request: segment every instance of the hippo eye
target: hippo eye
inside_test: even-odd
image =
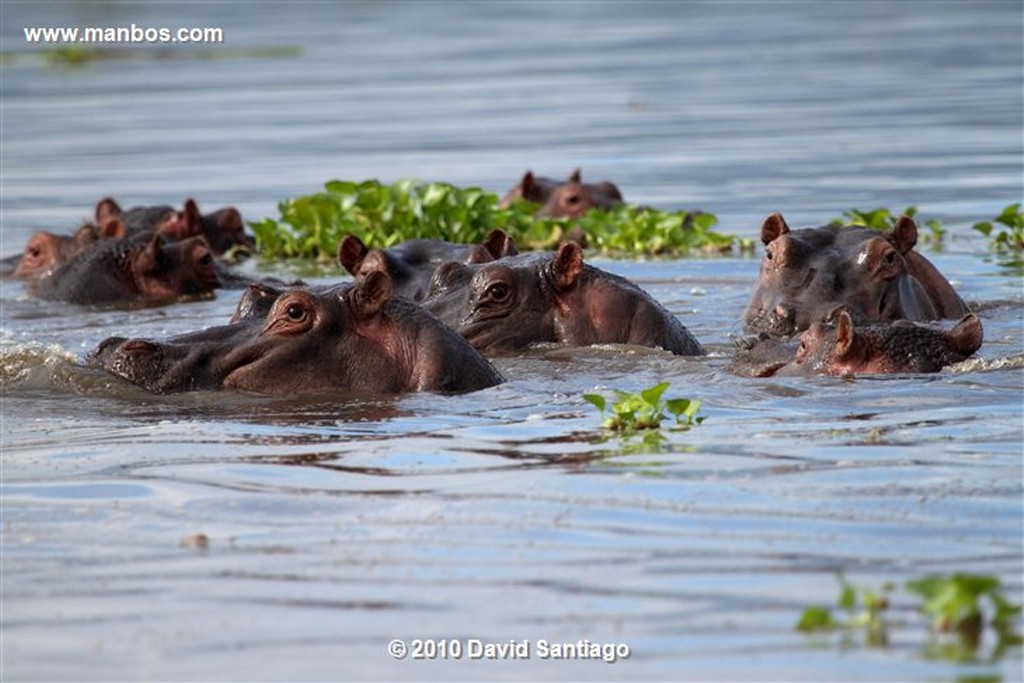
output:
[[[570,195],[566,198],[566,202],[571,205],[578,204],[581,200],[581,196],[574,194]]]
[[[509,297],[511,291],[507,284],[499,282],[495,283],[492,283],[486,290],[487,297],[496,302],[501,302],[505,300]]]
[[[896,259],[894,251],[890,251],[885,254],[884,261],[886,265],[893,265]]]
[[[199,260],[199,264],[204,267],[208,267],[212,266],[213,260],[212,254],[209,252],[205,252]]]
[[[305,307],[297,303],[293,303],[286,308],[285,314],[291,321],[300,321],[305,317],[306,313]]]

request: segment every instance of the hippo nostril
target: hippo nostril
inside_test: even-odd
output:
[[[157,346],[151,342],[137,339],[125,342],[121,347],[121,351],[129,353],[142,352],[147,352],[155,350]]]

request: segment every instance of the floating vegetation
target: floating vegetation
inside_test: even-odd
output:
[[[615,432],[630,433],[642,430],[659,429],[662,423],[670,415],[674,416],[676,427],[684,428],[703,423],[704,417],[696,416],[701,406],[701,401],[684,398],[664,399],[663,395],[671,384],[663,382],[635,393],[618,390],[613,390],[618,400],[610,404],[603,395],[591,393],[583,395],[584,400],[592,404],[600,411],[604,428]]]
[[[818,606],[807,608],[803,613],[795,628],[801,631],[808,632],[844,629],[848,632],[864,632],[866,643],[870,646],[880,646],[888,644],[887,624],[884,616],[889,606],[888,594],[895,588],[891,583],[885,584],[881,591],[855,587],[840,576],[841,589],[836,608],[846,613],[842,620],[835,617],[830,609]]]
[[[988,658],[994,660],[1000,659],[1009,647],[1022,645],[1022,638],[1014,629],[1021,613],[1021,605],[1011,603],[1002,593],[999,579],[993,576],[956,573],[950,576],[932,575],[906,583],[906,589],[924,600],[918,609],[930,619],[932,633],[947,639],[932,641],[926,649],[926,656],[957,661],[977,661],[986,631],[994,634],[994,647]],[[863,632],[867,646],[881,647],[889,645],[888,626],[885,616],[889,606],[889,596],[895,585],[887,583],[878,591],[853,586],[840,577],[841,588],[836,607],[847,615],[843,618],[836,617],[831,608],[815,606],[804,609],[795,629],[806,632],[822,632],[841,631],[847,636]]]
[[[610,255],[680,255],[695,250],[718,250],[731,248],[734,238],[712,231],[717,219],[713,214],[663,211],[623,206],[609,210],[593,209],[581,218],[535,218],[537,205],[520,199],[507,208],[500,208],[497,194],[475,187],[460,188],[446,183],[405,180],[386,185],[374,180],[359,182],[334,180],[326,183],[324,191],[279,202],[280,217],[250,223],[261,255],[269,257],[334,259],[337,246],[346,234],[354,234],[366,244],[384,248],[408,239],[433,238],[460,243],[479,243],[494,227],[507,231],[523,249],[552,249],[574,229],[582,231],[590,247]]]
[[[1024,213],[1021,209],[1021,203],[1018,202],[1007,206],[999,216],[995,217],[992,222],[981,222],[973,224],[973,229],[983,234],[989,239],[991,247],[997,251],[1004,252],[1019,252],[1024,251]]]
[[[0,54],[0,66],[7,66],[31,58],[41,61],[44,65],[54,67],[76,67],[110,61],[174,61],[187,60],[214,61],[232,59],[272,59],[298,57],[304,53],[301,46],[256,46],[247,48],[209,47],[169,47],[161,45],[151,45],[144,47],[114,47],[74,44],[67,44],[41,50],[13,52],[8,50]]]

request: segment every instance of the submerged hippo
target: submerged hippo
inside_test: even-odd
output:
[[[90,361],[125,379],[156,393],[225,389],[272,394],[301,393],[340,390],[364,394],[387,394],[412,391],[457,392],[472,391],[500,384],[504,379],[477,351],[428,312],[413,303],[394,297],[390,277],[375,271],[362,280],[319,291],[294,287],[278,293],[266,316],[243,316],[234,323],[160,341],[114,337],[101,342]]]
[[[33,282],[29,291],[42,298],[78,304],[117,305],[135,304],[152,305],[170,303],[186,296],[205,295],[221,285],[215,260],[204,238],[198,236],[172,243],[158,233],[147,241],[125,238],[99,241],[78,254],[72,259]]]
[[[358,279],[373,271],[382,271],[388,273],[394,285],[396,295],[415,301],[423,300],[426,293],[431,277],[438,266],[445,262],[482,263],[518,253],[514,240],[499,228],[489,232],[481,245],[456,244],[439,240],[427,239],[409,240],[386,249],[370,249],[356,236],[347,234],[338,247],[338,261],[349,273]]]
[[[582,183],[581,170],[577,167],[565,182],[534,175],[531,171],[527,171],[519,183],[508,191],[501,200],[500,206],[504,208],[509,206],[517,199],[524,199],[541,205],[536,215],[550,217],[569,217],[578,218],[594,207],[608,209],[622,204],[624,200],[618,187],[608,180],[595,184]]]
[[[760,232],[765,251],[756,288],[744,316],[747,331],[775,337],[791,336],[828,317],[837,307],[844,306],[856,321],[865,322],[903,319],[924,321],[945,318],[959,319],[969,311],[949,283],[929,261],[913,250],[917,240],[917,226],[908,216],[901,217],[888,235],[865,227],[830,225],[791,231],[781,215],[776,213],[766,219]]]
[[[99,240],[124,235],[124,227],[118,219],[109,219],[102,224],[84,223],[74,233],[67,235],[56,234],[48,231],[37,231],[29,239],[23,252],[0,260],[0,276],[31,280],[42,276],[70,260]]]
[[[113,198],[107,197],[98,202],[95,209],[96,224],[102,225],[112,219],[118,219],[124,226],[124,232],[115,237],[141,235],[150,236],[154,231],[174,240],[181,240],[201,235],[216,255],[220,256],[234,247],[243,247],[251,251],[255,245],[254,239],[245,233],[242,217],[235,207],[226,207],[209,214],[201,214],[196,201],[191,198],[185,200],[181,212],[169,205],[141,206],[123,210]]]
[[[938,372],[941,368],[967,359],[981,347],[983,335],[981,321],[973,314],[968,314],[949,331],[944,331],[909,321],[900,321],[857,326],[847,310],[837,312],[835,325],[816,323],[802,334],[793,364],[799,371],[815,374],[840,375],[859,373],[919,373]]]
[[[540,253],[515,256],[482,265],[446,264],[435,273],[425,305],[466,338],[473,346],[487,354],[498,354],[518,351],[536,342],[554,342],[578,346],[606,343],[620,343],[662,348],[679,355],[704,355],[703,348],[677,318],[632,282],[584,263],[582,249],[575,242],[562,242],[556,254]]]

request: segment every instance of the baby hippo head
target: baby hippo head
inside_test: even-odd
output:
[[[843,375],[861,373],[914,373],[937,372],[946,366],[965,360],[979,349],[982,343],[983,332],[980,320],[973,314],[968,314],[948,332],[925,325],[904,320],[856,326],[849,310],[839,309],[835,314],[835,324],[816,323],[801,335],[794,365],[810,374]]]

